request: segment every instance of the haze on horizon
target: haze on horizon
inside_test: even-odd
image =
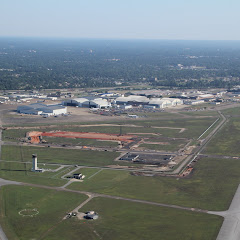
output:
[[[240,33],[238,30],[240,19],[239,11],[240,7],[240,2],[236,0],[215,0],[207,1],[185,0],[181,1],[177,0],[127,0],[116,1],[108,0],[90,0],[86,1],[72,0],[43,0],[39,1],[25,0],[1,0],[0,30],[0,37],[36,37],[65,38],[96,38],[129,39],[153,39],[184,40],[240,40]]]

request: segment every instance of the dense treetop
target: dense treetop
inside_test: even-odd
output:
[[[141,40],[97,40],[87,39],[83,40],[57,39],[38,39],[0,38],[0,90],[9,89],[28,89],[82,87],[108,87],[115,86],[119,84],[126,85],[142,82],[150,83],[154,86],[183,87],[229,87],[236,84],[240,84],[240,41],[175,41]]]

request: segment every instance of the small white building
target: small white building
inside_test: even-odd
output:
[[[204,100],[186,100],[185,99],[184,104],[189,105],[197,105],[205,103],[204,102]]]
[[[144,108],[151,109],[155,109],[157,107],[153,105],[144,105]]]
[[[137,115],[128,115],[128,117],[136,119],[140,117]]]
[[[132,107],[132,105],[119,105],[119,108],[121,109],[128,110],[126,109],[131,109]]]

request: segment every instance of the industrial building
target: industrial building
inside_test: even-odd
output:
[[[184,104],[189,105],[197,105],[202,104],[206,101],[202,100],[186,100],[185,99]]]
[[[41,115],[50,116],[65,114],[67,113],[67,108],[63,106],[57,105],[47,105],[38,103],[34,103],[34,104],[19,106],[17,108],[17,112],[23,114]]]
[[[145,96],[141,96],[131,95],[127,97],[120,97],[116,99],[116,104],[119,105],[123,105],[142,106],[149,106],[149,108],[155,107],[156,108],[163,108],[175,106],[183,104],[183,101],[179,99],[175,98],[152,98],[150,99]]]
[[[160,98],[155,98],[150,100],[148,105],[146,106],[151,106],[157,108],[165,108],[172,103],[169,101],[165,101]]]
[[[162,108],[171,107],[179,105],[182,105],[183,103],[183,101],[179,99],[175,98],[151,98],[147,106],[153,106],[157,108]]]
[[[119,105],[129,105],[136,106],[143,105],[147,105],[149,101],[149,98],[148,98],[144,96],[141,96],[131,95],[127,97],[120,97],[116,98],[116,104]]]
[[[93,99],[85,98],[77,98],[73,99],[68,99],[63,101],[62,104],[65,106],[71,106],[87,108],[96,108],[103,109],[108,108],[112,105],[105,99],[99,98],[91,98]]]
[[[76,179],[81,180],[85,178],[85,177],[86,176],[81,173],[74,173],[72,177],[72,178]]]

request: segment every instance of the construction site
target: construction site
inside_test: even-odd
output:
[[[107,134],[102,133],[80,132],[73,132],[61,131],[43,132],[31,131],[33,132],[28,132],[26,136],[31,142],[32,143],[39,143],[41,142],[43,138],[42,139],[43,136],[54,137],[73,138],[75,139],[78,138],[93,139],[107,141],[127,142],[130,143],[134,141],[134,138],[136,138],[136,136],[128,135]]]

